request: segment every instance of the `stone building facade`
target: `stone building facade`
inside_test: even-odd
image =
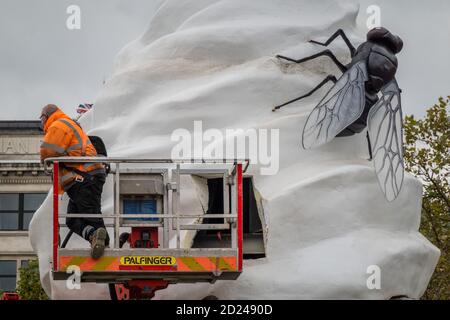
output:
[[[33,215],[47,196],[51,186],[51,176],[45,174],[44,169],[40,162],[39,149],[43,136],[39,121],[0,121],[0,291],[15,291],[19,269],[31,259],[37,258],[31,247],[28,235],[28,226]]]

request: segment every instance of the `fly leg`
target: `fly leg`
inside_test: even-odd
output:
[[[369,134],[369,132],[367,132],[366,135],[368,144],[369,156],[370,158],[367,160],[371,161],[373,160],[373,156],[371,142]]]
[[[327,77],[318,85],[312,90],[306,94],[299,97],[283,104],[278,106],[274,107],[272,111],[274,112],[279,109],[294,102],[298,101],[311,95],[322,87],[327,83],[331,81],[334,83],[338,82],[337,81],[336,77],[332,75],[330,75]]]
[[[325,47],[332,43],[337,37],[341,36],[344,41],[349,49],[352,58],[355,56],[356,50],[355,48],[350,41],[343,30],[341,29],[340,29],[334,33],[326,42],[323,43],[313,40],[308,41],[310,42],[318,45],[325,46]]]
[[[280,55],[275,56],[277,57],[277,58],[293,62],[299,64],[315,59],[322,56],[328,56],[337,66],[343,73],[347,71],[347,67],[342,64],[332,52],[328,49],[311,56],[296,60],[296,59],[291,58]]]

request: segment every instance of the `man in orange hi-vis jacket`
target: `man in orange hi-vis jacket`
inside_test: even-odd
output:
[[[45,136],[40,151],[42,161],[48,158],[57,157],[93,157],[97,156],[97,152],[86,134],[79,125],[55,105],[47,105],[42,110],[40,117]],[[67,214],[101,214],[101,196],[106,177],[104,165],[100,163],[66,163],[60,165],[60,185],[70,198],[67,210]],[[91,243],[91,256],[96,259],[102,256],[105,248],[108,244],[109,238],[102,218],[67,218],[66,223],[70,230],[79,235]]]

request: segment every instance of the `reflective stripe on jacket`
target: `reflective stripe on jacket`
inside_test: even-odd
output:
[[[42,161],[51,157],[60,157],[64,156],[71,157],[93,157],[97,156],[97,152],[86,134],[77,123],[60,110],[58,110],[49,117],[45,124],[44,131],[45,135],[40,151]],[[75,179],[80,176],[72,170],[74,168],[92,175],[99,174],[105,174],[105,170],[103,164],[99,163],[65,163],[60,166],[60,174],[59,179],[60,185],[65,191],[75,183]]]

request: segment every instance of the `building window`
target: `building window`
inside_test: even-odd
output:
[[[0,260],[0,290],[6,292],[11,291],[15,291],[16,287],[16,274],[17,262],[14,260]]]
[[[47,195],[46,193],[35,193],[17,194],[10,193],[12,194],[0,194],[0,231],[7,231],[28,230],[29,224],[33,215],[43,202]]]

